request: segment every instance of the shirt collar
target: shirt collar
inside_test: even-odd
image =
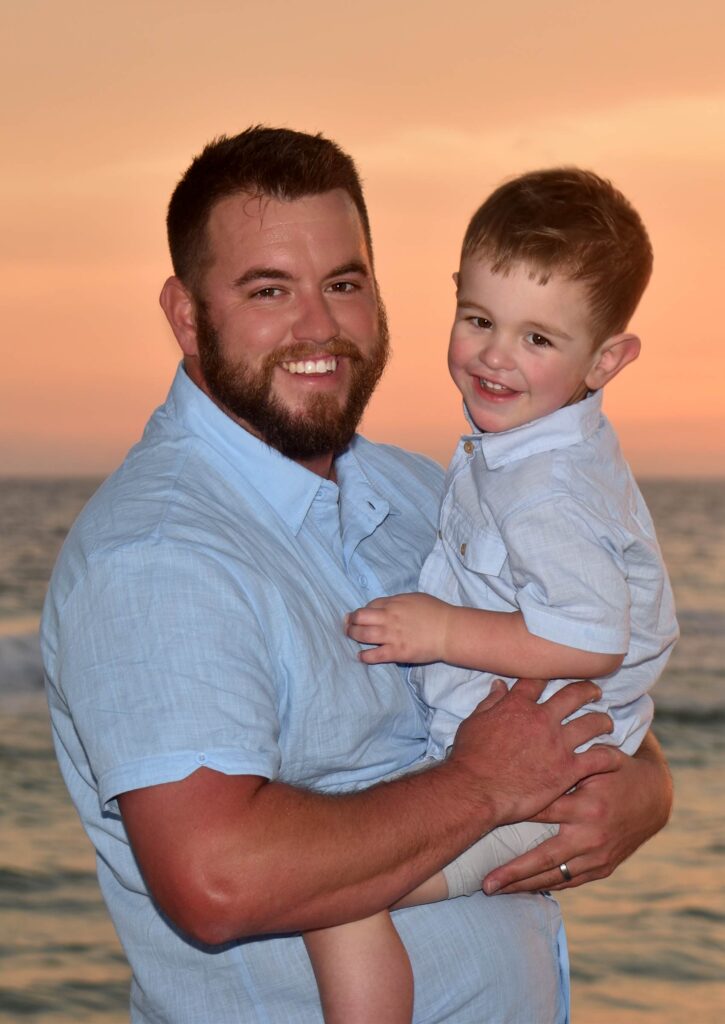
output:
[[[462,441],[471,441],[480,446],[486,465],[493,469],[529,456],[568,447],[590,437],[596,430],[601,420],[602,390],[590,394],[580,402],[562,408],[550,414],[506,431],[487,433],[476,432],[463,436]],[[468,410],[463,408],[469,423],[473,426]]]
[[[322,487],[335,487],[335,485],[287,458],[238,424],[218,407],[187,375],[182,364],[178,368],[166,405],[167,412],[191,433],[214,450],[221,457],[240,479],[240,487],[245,488],[251,484],[295,534],[299,531],[313,501]]]
[[[221,456],[238,477],[242,489],[252,485],[296,535],[300,530],[314,500],[321,491],[328,490],[337,502],[338,485],[302,467],[250,433],[220,409],[188,376],[180,363],[165,408],[169,415]],[[336,459],[338,478],[349,504],[363,502],[370,531],[389,514],[398,512],[371,484],[355,453],[353,440],[349,449]]]

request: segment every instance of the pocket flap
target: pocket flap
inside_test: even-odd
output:
[[[463,517],[457,517],[449,522],[444,532],[443,539],[460,563],[468,570],[492,576],[499,576],[506,560],[507,552],[503,541],[499,535],[475,527]]]

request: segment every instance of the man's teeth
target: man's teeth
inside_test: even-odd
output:
[[[509,392],[512,390],[506,386],[483,378],[479,378],[479,383],[482,388],[494,392]]]
[[[337,367],[337,357],[331,357],[324,359],[292,361],[285,361],[281,363],[282,367],[289,372],[293,374],[316,374],[333,373]]]

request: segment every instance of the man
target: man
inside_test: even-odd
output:
[[[574,748],[611,726],[602,714],[559,723],[596,693],[592,683],[573,683],[544,706],[535,702],[544,684],[524,680],[505,696],[498,692],[462,725],[448,761],[423,767],[426,717],[396,666],[364,666],[341,628],[344,612],[380,594],[410,590],[434,538],[442,473],[426,459],[355,437],[355,427],[385,363],[388,335],[375,281],[369,226],[359,181],[351,160],[327,140],[289,131],[257,128],[210,145],[192,164],[173,195],[167,220],[175,275],[165,283],[160,300],[185,358],[166,403],[152,418],[139,445],[95,496],[72,530],[53,576],[42,631],[53,728],[60,765],[85,827],[97,848],[99,881],[133,970],[132,1020],[142,1022],[321,1021],[316,985],[298,932],[361,918],[388,906],[493,826],[537,814],[564,822],[559,836],[488,881],[532,892],[524,896],[473,897],[400,912],[395,919],[414,966],[416,1019],[430,1021],[556,1021],[565,1019],[557,905],[533,890],[601,877],[665,822],[669,806],[667,773],[653,740],[635,760],[599,746],[577,755]]]

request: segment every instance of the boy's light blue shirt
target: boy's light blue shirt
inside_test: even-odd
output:
[[[230,774],[252,774],[329,792],[365,786],[417,763],[427,749],[426,713],[395,666],[364,666],[342,630],[343,613],[379,595],[413,589],[423,559],[433,542],[441,484],[441,470],[423,458],[357,438],[337,463],[339,487],[285,459],[232,422],[179,370],[166,404],[154,414],[140,443],[89,503],[68,537],[52,579],[43,619],[42,638],[54,737],[60,766],[86,830],[96,847],[99,882],[134,973],[131,998],[133,1022],[310,1024],[322,1022],[316,986],[300,937],[272,937],[209,949],[185,940],[152,904],[128,844],[115,798],[124,791],[182,779],[202,765]],[[396,914],[416,975],[416,1021],[501,1022],[561,1021],[566,1014],[560,961],[560,916],[554,902],[538,896],[484,898],[480,895]]]
[[[504,432],[463,435],[447,473],[438,539],[421,572],[420,589],[451,603],[502,612],[521,611],[529,633],[553,642],[587,651],[616,654],[627,652],[621,668],[602,681],[603,697],[595,706],[611,714],[615,730],[606,740],[633,754],[651,724],[653,705],[648,692],[661,673],[678,634],[673,597],[649,513],[611,427],[601,411],[601,391],[549,415]],[[488,693],[493,675],[437,664],[413,669],[412,676],[427,703],[434,709],[431,725],[431,752],[439,756],[450,744],[458,725]],[[554,680],[545,689],[543,700],[566,683]]]

